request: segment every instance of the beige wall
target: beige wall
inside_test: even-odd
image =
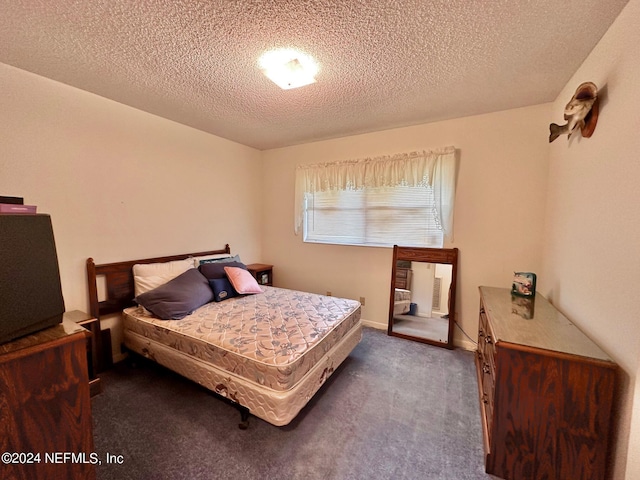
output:
[[[540,271],[548,156],[547,126],[550,109],[549,104],[491,114],[403,128],[272,150],[264,152],[264,215],[265,219],[263,248],[264,260],[275,265],[274,276],[277,285],[320,293],[330,291],[335,295],[356,299],[366,297],[363,319],[385,329],[388,315],[392,249],[383,248],[306,244],[293,231],[294,170],[297,164],[344,160],[454,145],[458,150],[459,166],[453,243],[445,245],[460,248],[458,318],[464,330],[475,340],[477,333],[478,285],[510,286],[514,270]],[[455,343],[473,347],[457,329]]]
[[[624,371],[621,400],[620,422],[617,428],[617,443],[614,478],[624,479],[627,450],[630,457],[626,479],[639,479],[638,457],[640,453],[640,398],[635,387],[640,361],[640,340],[638,316],[640,301],[635,292],[635,281],[640,271],[640,125],[640,57],[637,52],[640,41],[640,0],[632,0],[560,94],[553,105],[552,120],[561,123],[564,106],[580,83],[591,80],[600,88],[603,96],[597,128],[590,139],[575,138],[568,142],[565,135],[551,144],[547,223],[543,253],[544,265],[540,286],[563,312],[614,358]],[[633,410],[634,430],[629,429]]]
[[[66,308],[87,310],[86,259],[91,256],[99,263],[220,248],[229,243],[234,253],[241,253],[243,260],[256,261],[261,258],[260,233],[263,224],[259,207],[261,168],[259,151],[199,131],[0,63],[0,133],[0,192],[5,195],[23,196],[26,203],[37,205],[39,212],[52,214]]]
[[[89,255],[102,262],[220,247],[227,242],[248,262],[263,261],[275,264],[275,285],[354,298],[366,297],[363,317],[376,326],[385,327],[388,308],[391,249],[307,244],[293,234],[293,183],[295,164],[331,161],[454,145],[459,151],[459,169],[454,241],[448,245],[460,248],[458,315],[463,329],[474,339],[477,331],[478,285],[509,286],[514,269],[539,272],[539,290],[602,346],[621,366],[623,380],[614,459],[614,479],[640,478],[640,346],[636,317],[640,304],[632,289],[639,268],[640,222],[639,214],[640,142],[639,89],[640,63],[638,59],[640,0],[631,0],[625,10],[553,104],[543,105],[260,152],[1,64],[0,69],[0,194],[19,195],[52,215],[58,248],[66,307],[86,309],[86,282],[84,263]],[[547,124],[561,121],[564,105],[581,81],[593,81],[605,88],[600,120],[593,138],[547,143]],[[456,344],[469,347],[470,343],[456,330]]]
[[[619,457],[617,469],[620,473],[617,478],[625,478],[629,480],[634,480],[640,477],[640,382],[638,379],[640,375],[640,361],[635,372],[633,384],[636,384],[633,393],[628,393],[626,399],[628,403],[628,410],[631,410],[629,428],[630,435],[627,445],[626,476],[622,476],[624,462],[624,451],[625,443],[621,441],[618,457]],[[640,340],[635,350],[640,352]],[[621,428],[620,431],[625,433],[626,429]]]

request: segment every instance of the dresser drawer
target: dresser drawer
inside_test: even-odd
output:
[[[495,365],[495,356],[494,337],[490,328],[483,308],[481,308],[480,313],[479,322],[478,345],[478,349],[487,362],[490,361],[492,365]]]
[[[478,378],[480,390],[482,412],[487,425],[486,432],[487,440],[491,442],[491,425],[493,420],[495,389],[495,351],[494,340],[481,302],[479,320],[477,357],[478,367]]]
[[[409,268],[401,267],[397,267],[395,277],[395,287],[403,289],[411,289],[411,280],[412,270]]]
[[[483,377],[482,384],[482,401],[488,427],[488,436],[491,437],[491,423],[493,418],[495,391],[495,372],[488,363],[484,363],[481,368],[482,368]]]

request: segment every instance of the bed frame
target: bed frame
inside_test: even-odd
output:
[[[253,400],[260,394],[259,387],[220,369],[212,364],[207,364],[184,354],[182,358],[186,366],[170,365],[174,352],[171,348],[161,345],[154,345],[153,355],[148,356],[158,363],[205,387],[217,397],[231,404],[240,411],[241,416],[240,429],[247,429],[250,413],[277,426],[286,424],[300,411],[325,381],[349,354],[361,339],[361,324],[358,319],[358,324],[323,356],[321,361],[314,365],[300,382],[292,389],[280,392],[269,398],[259,397],[259,405]],[[224,249],[96,265],[92,258],[87,259],[87,271],[90,311],[95,318],[99,319],[108,314],[120,314],[125,309],[135,305],[133,266],[137,264],[159,263],[217,254],[231,254],[228,243]],[[144,357],[150,340],[131,332],[124,337],[129,350],[137,356],[139,351]],[[98,276],[104,278],[106,285],[106,298],[99,301],[97,283]]]
[[[90,312],[92,316],[99,320],[105,315],[122,313],[124,309],[134,305],[135,291],[133,271],[133,265],[140,264],[161,263],[217,254],[230,254],[230,247],[227,243],[223,249],[175,255],[134,260],[104,264],[95,264],[93,258],[88,258],[86,262]],[[99,329],[100,322],[98,321],[98,334],[96,340],[97,347],[94,356],[94,364],[98,366],[96,370],[101,371],[111,364],[111,346],[110,335],[105,335]],[[240,429],[246,429],[248,425],[249,410],[234,402],[230,402],[239,409],[241,416]],[[97,282],[97,277],[104,277],[106,289],[106,299],[99,301]],[[228,400],[221,396],[216,395],[224,400]]]

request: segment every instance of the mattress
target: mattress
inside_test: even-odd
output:
[[[395,291],[394,296],[394,300],[395,302],[406,301],[410,301],[411,299],[411,291],[409,290],[396,288]]]
[[[160,320],[141,307],[131,307],[124,311],[125,344],[137,351],[152,346],[164,346],[181,354],[172,359],[174,363],[187,357],[215,367],[247,382],[275,392],[285,392],[295,387],[331,350],[336,348],[351,331],[357,329],[360,336],[360,305],[357,301],[265,286],[262,294],[243,296],[206,304],[181,320]],[[172,365],[172,369],[177,370],[182,367]]]
[[[394,309],[393,311],[394,315],[399,315],[404,314],[410,311],[411,295],[411,291],[409,290],[396,288],[394,294]]]

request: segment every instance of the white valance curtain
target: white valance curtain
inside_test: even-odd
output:
[[[455,148],[450,146],[439,150],[415,152],[353,160],[297,166],[295,185],[294,230],[297,235],[302,229],[305,205],[305,195],[330,190],[355,190],[370,187],[421,186],[430,186],[434,191],[437,215],[436,221],[442,228],[447,239],[453,240],[453,211],[455,195]]]

